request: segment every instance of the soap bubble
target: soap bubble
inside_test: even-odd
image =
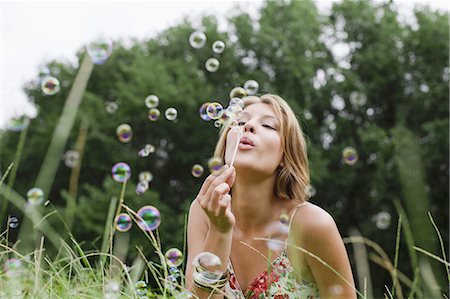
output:
[[[384,211],[380,212],[373,217],[373,219],[375,222],[376,227],[383,230],[388,228],[390,226],[391,222],[391,215],[387,212]]]
[[[266,231],[268,235],[268,239],[269,239],[266,243],[267,247],[271,250],[276,251],[280,251],[284,249],[286,240],[288,234],[289,228],[288,224],[284,223],[281,222],[281,221],[277,221],[269,225]]]
[[[89,43],[86,48],[89,55],[90,56],[93,63],[99,65],[105,63],[109,56],[111,55],[113,47],[113,44],[111,40],[104,37],[101,37],[94,41]]]
[[[194,271],[194,275],[198,275],[207,280],[212,282],[212,283],[216,282],[222,278],[223,272],[221,269],[222,262],[218,256],[212,253],[208,252],[202,252],[195,257],[192,264],[194,268],[199,268],[204,271]]]
[[[72,168],[76,167],[79,163],[80,155],[78,151],[74,150],[68,150],[64,155],[64,162],[67,167]]]
[[[215,175],[219,175],[224,169],[223,169],[224,164],[222,159],[218,157],[212,157],[208,162],[208,166],[211,173]]]
[[[198,164],[194,164],[192,168],[191,173],[194,177],[198,178],[199,177],[203,174],[204,169],[202,165]]]
[[[345,147],[342,152],[342,159],[345,164],[353,166],[358,160],[358,154],[355,148],[348,146],[349,147]]]
[[[216,128],[220,128],[222,126],[222,122],[220,120],[216,120],[214,123],[214,125]]]
[[[183,261],[183,255],[181,251],[179,249],[175,248],[170,248],[165,254],[165,256],[168,261],[169,266],[172,267],[177,267],[181,265]]]
[[[213,43],[212,48],[213,52],[217,54],[221,54],[224,51],[225,47],[225,43],[222,41],[218,40]]]
[[[203,32],[195,31],[189,37],[189,42],[192,47],[196,49],[202,48],[205,44],[207,39],[205,34]]]
[[[60,90],[60,83],[58,79],[54,77],[50,76],[46,76],[48,77],[43,78],[41,82],[41,89],[44,94],[49,95],[53,95],[59,92]]]
[[[206,61],[205,66],[206,70],[209,72],[215,72],[219,69],[220,63],[218,59],[214,58],[210,58]]]
[[[121,214],[117,215],[114,221],[115,227],[117,231],[124,232],[128,231],[131,228],[132,224],[132,220],[130,216],[128,214],[124,213],[119,213]]]
[[[158,120],[159,116],[160,116],[160,112],[159,109],[155,108],[151,108],[153,109],[150,109],[148,114],[148,118],[150,121],[154,121]]]
[[[220,118],[223,112],[223,107],[220,103],[214,102],[209,105],[208,106],[206,110],[207,114],[210,119],[216,119]]]
[[[240,105],[234,104],[235,105],[231,105],[227,108],[227,112],[228,111],[233,114],[236,115],[237,115],[243,111],[243,110]]]
[[[199,109],[199,114],[202,119],[206,121],[210,121],[212,119],[208,116],[207,111],[207,107],[212,103],[210,102],[206,102],[202,104]]]
[[[103,291],[104,297],[103,299],[115,299],[119,298],[120,294],[120,287],[119,283],[111,281],[104,285],[104,287]]]
[[[42,189],[36,187],[31,189],[27,192],[27,200],[30,205],[36,206],[41,204],[44,200],[44,193]]]
[[[4,264],[4,273],[9,277],[15,277],[19,275],[23,272],[22,261],[16,258],[9,258],[11,259],[7,259]]]
[[[253,80],[249,80],[245,82],[244,87],[244,88],[248,95],[254,95],[258,92],[259,88],[259,83],[257,81]]]
[[[26,128],[27,128],[30,122],[30,120],[29,118],[25,116],[21,116],[21,117],[11,119],[7,125],[7,129],[14,132],[18,132],[22,131]]]
[[[141,280],[136,282],[135,285],[136,294],[139,296],[143,296],[147,294],[148,289],[147,284],[146,282]]]
[[[139,181],[137,185],[136,186],[135,192],[140,195],[144,193],[148,190],[149,186],[149,182],[147,181]]]
[[[168,108],[165,112],[165,116],[167,120],[171,121],[175,121],[177,118],[178,113],[176,109],[172,107]]]
[[[317,192],[316,193],[316,189],[313,185],[309,184],[305,187],[305,194],[310,198],[315,196]]]
[[[237,98],[242,98],[246,96],[247,96],[247,92],[244,88],[240,87],[236,87],[231,90],[229,95],[230,99]]]
[[[230,99],[229,106],[231,106],[236,105],[242,108],[243,109],[245,105],[242,99],[237,97]]]
[[[290,217],[289,216],[287,213],[281,213],[280,218],[280,222],[283,224],[289,224]]]
[[[350,93],[349,100],[352,105],[356,107],[357,106],[362,106],[366,104],[367,100],[367,99],[366,95],[362,93],[357,91],[354,91]]]
[[[142,221],[139,221],[139,225],[143,230],[147,231],[152,230],[152,231],[158,228],[161,222],[159,210],[155,207],[150,205],[147,205],[138,210],[137,214],[142,218]]]
[[[152,173],[149,171],[144,171],[139,174],[139,181],[143,181],[150,182],[152,181],[153,177]]]
[[[138,152],[138,156],[141,157],[146,157],[150,154],[155,152],[155,148],[154,146],[150,144],[147,144]]]
[[[120,141],[123,143],[127,143],[131,141],[133,134],[131,126],[128,124],[120,124],[116,129],[116,133],[119,140]]]
[[[150,95],[145,98],[145,103],[146,107],[150,109],[152,108],[156,108],[159,104],[159,98],[155,95]]]
[[[129,165],[123,162],[118,162],[120,163],[116,163],[112,168],[112,175],[113,179],[117,182],[122,183],[128,180],[131,176],[131,169]]]
[[[117,103],[113,101],[108,101],[107,103],[106,101],[106,105],[105,109],[107,113],[111,114],[115,113],[118,109],[119,107]]]
[[[14,229],[18,227],[19,225],[19,221],[17,217],[13,216],[9,216],[8,221],[8,226],[12,229]]]

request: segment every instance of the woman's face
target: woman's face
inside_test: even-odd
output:
[[[280,120],[277,119],[274,109],[270,104],[260,103],[248,105],[237,118],[238,126],[242,133],[242,136],[239,142],[233,166],[234,165],[237,169],[244,168],[269,175],[273,174],[279,165],[283,156],[283,151],[281,146],[280,127]],[[232,159],[236,146],[238,137],[236,131],[232,129],[228,132],[227,136],[225,156],[225,162],[229,165]]]

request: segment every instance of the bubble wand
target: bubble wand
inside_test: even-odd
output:
[[[234,126],[232,130],[236,132],[237,130],[237,139],[236,146],[235,146],[232,158],[230,165],[230,167],[232,167],[236,156],[237,151],[240,141],[241,138],[243,134],[242,131],[238,126]]]

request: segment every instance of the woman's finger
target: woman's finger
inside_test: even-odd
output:
[[[227,193],[228,194],[223,195],[219,202],[219,205],[217,211],[217,215],[220,216],[225,216],[225,212],[226,212],[229,205],[230,205],[231,199],[231,195]]]
[[[205,194],[204,195],[205,197],[210,198],[212,194],[212,191],[219,185],[227,181],[228,177],[234,172],[234,168],[228,168],[213,180],[209,186],[209,187]]]
[[[212,192],[211,196],[207,205],[208,211],[212,212],[210,213],[215,213],[216,210],[220,203],[220,199],[226,194],[228,193],[230,189],[229,185],[224,182],[217,186],[216,186]]]

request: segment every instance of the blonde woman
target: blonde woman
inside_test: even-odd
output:
[[[244,110],[237,118],[241,138],[228,126],[223,129],[214,154],[225,161],[224,171],[217,175],[211,174],[204,182],[196,198],[191,204],[188,225],[188,257],[186,272],[186,284],[193,294],[201,298],[356,298],[353,277],[348,257],[341,237],[334,220],[326,211],[309,202],[305,190],[309,183],[309,174],[306,144],[299,124],[289,105],[278,95],[267,94],[260,97],[252,96],[243,98]],[[222,262],[219,270],[224,272],[216,282],[201,278],[209,270],[193,266],[194,257],[203,252],[214,253]],[[270,226],[280,222],[280,216],[286,224],[287,230],[279,232],[278,240],[282,240],[282,249],[274,251],[264,239],[271,238]],[[233,167],[229,167],[237,145]]]

